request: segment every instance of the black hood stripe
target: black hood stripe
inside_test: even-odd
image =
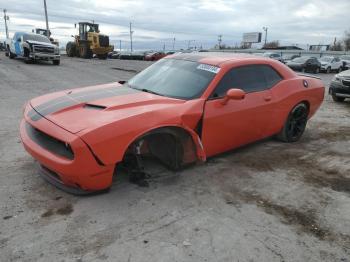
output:
[[[28,117],[29,117],[34,121],[40,120],[38,119],[42,118],[38,116],[38,112],[42,117],[46,117],[45,116],[61,110],[81,103],[85,103],[100,99],[112,97],[117,96],[132,94],[136,93],[141,91],[125,87],[112,87],[99,90],[93,90],[83,91],[75,93],[69,94],[65,94],[64,96],[53,99],[38,106],[33,109],[28,113]]]

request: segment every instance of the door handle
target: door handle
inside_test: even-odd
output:
[[[264,100],[268,102],[269,101],[271,101],[272,97],[271,96],[268,96],[264,97]]]

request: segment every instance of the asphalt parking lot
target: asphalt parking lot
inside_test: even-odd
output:
[[[75,197],[58,190],[45,182],[38,176],[35,162],[24,150],[20,142],[18,129],[24,103],[31,98],[46,93],[76,87],[126,80],[151,63],[142,61],[63,59],[59,67],[48,64],[26,64],[18,60],[10,60],[0,52],[0,156],[0,261],[223,261],[350,261],[350,102],[335,104],[327,94],[321,108],[311,120],[301,141],[293,144],[286,144],[270,139],[265,140],[211,159],[205,164],[193,166],[179,173],[164,171],[149,180],[149,187],[140,187],[125,180],[116,179],[109,193],[87,197]],[[333,74],[318,74],[328,87]]]

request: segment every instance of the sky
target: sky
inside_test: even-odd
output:
[[[49,24],[53,37],[59,40],[61,46],[74,39],[70,36],[78,33],[73,24],[82,21],[94,21],[100,24],[100,33],[109,34],[111,43],[118,49],[121,41],[122,49],[128,49],[130,45],[129,23],[132,22],[134,49],[171,50],[174,44],[176,49],[191,47],[204,48],[210,48],[217,44],[218,35],[222,35],[222,43],[231,46],[240,45],[243,33],[250,32],[263,32],[263,26],[268,28],[267,41],[279,40],[281,44],[305,47],[309,44],[329,44],[333,42],[335,37],[339,40],[343,37],[345,29],[350,31],[350,0],[294,0],[290,1],[276,0],[168,0],[164,1],[156,0],[47,0]],[[0,9],[6,9],[10,18],[8,24],[10,36],[17,31],[30,31],[35,28],[45,28],[43,0],[0,0]],[[0,40],[5,38],[4,20],[0,19]]]

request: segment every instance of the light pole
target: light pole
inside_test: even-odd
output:
[[[175,44],[176,38],[174,37],[173,39],[173,43],[172,50],[175,51]]]
[[[196,40],[188,40],[188,50],[190,50],[191,46],[192,41],[194,45],[195,41]]]
[[[5,9],[3,9],[4,17],[5,26],[6,36],[7,40],[9,37],[8,29],[7,22],[9,20],[9,16],[7,16],[6,12],[8,11]]]
[[[131,54],[133,51],[133,39],[132,38],[134,31],[132,31],[132,24],[130,21],[130,44]]]
[[[44,0],[44,9],[45,13],[46,27],[47,33],[46,31],[47,37],[48,38],[50,38],[49,28],[48,19],[47,9],[46,0]]]
[[[224,35],[218,35],[218,48],[221,49],[222,37]]]
[[[264,45],[266,45],[267,41],[267,35],[268,27],[263,27],[263,29],[265,32],[265,36]]]

